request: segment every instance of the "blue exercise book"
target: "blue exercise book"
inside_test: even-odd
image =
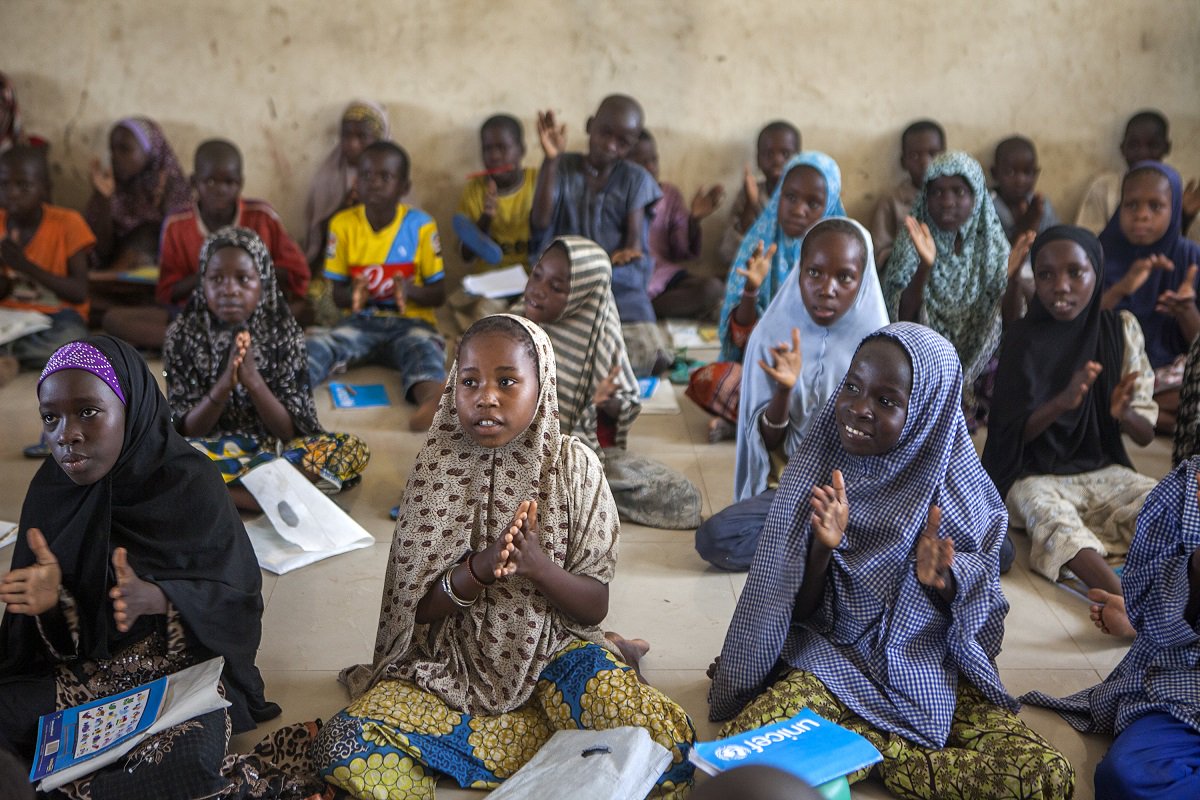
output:
[[[689,751],[689,761],[712,776],[739,766],[752,765],[773,766],[796,775],[814,786],[818,786],[883,760],[882,756],[867,739],[817,715],[807,708],[791,719],[713,742],[698,743]]]
[[[653,396],[659,384],[660,378],[651,376],[638,379],[640,398],[644,400],[649,399]]]
[[[359,385],[331,382],[329,386],[333,403],[336,408],[356,408],[389,406],[390,402],[385,386],[381,384]]]
[[[150,727],[157,719],[165,697],[169,677],[163,677],[147,684],[85,704],[41,716],[34,762],[30,774],[30,782],[36,782],[51,774],[100,755]]]

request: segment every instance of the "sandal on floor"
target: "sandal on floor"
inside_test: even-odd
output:
[[[22,450],[24,457],[32,459],[43,459],[51,456],[51,451],[50,446],[44,438],[37,443],[26,447]]]

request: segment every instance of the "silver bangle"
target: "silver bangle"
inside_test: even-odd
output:
[[[790,423],[790,415],[786,416],[782,422],[778,423],[774,423],[770,421],[765,410],[761,416],[761,422],[764,427],[774,430],[781,430],[788,427]]]
[[[454,590],[452,585],[451,574],[458,565],[457,562],[444,572],[441,581],[441,588],[448,598],[458,607],[463,608],[470,607],[477,601],[478,597],[469,600],[465,600],[457,595]]]

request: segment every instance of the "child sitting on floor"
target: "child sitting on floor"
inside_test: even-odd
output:
[[[693,274],[676,262],[693,260],[699,257],[701,246],[701,221],[712,214],[721,204],[725,190],[718,185],[698,190],[690,205],[686,205],[681,191],[673,184],[659,181],[659,158],[655,139],[649,131],[643,130],[629,158],[647,170],[658,183],[663,196],[655,206],[649,230],[649,246],[654,265],[647,291],[657,316],[675,318],[697,318],[709,321],[716,321],[723,292],[723,282],[716,277]]]
[[[935,158],[926,171],[924,186],[896,242],[882,285],[892,320],[924,323],[954,344],[964,371],[964,409],[970,426],[986,417],[986,401],[990,396],[990,385],[983,377],[993,375],[993,358],[999,344],[1001,329],[1001,301],[1008,284],[1008,261],[1011,249],[988,195],[981,165],[965,152],[949,152]]]
[[[1188,346],[1200,332],[1200,313],[1195,286],[1200,255],[1200,246],[1182,235],[1182,180],[1176,170],[1155,160],[1137,163],[1125,177],[1121,192],[1121,206],[1100,235],[1106,263],[1103,301],[1104,308],[1129,310],[1136,316],[1145,334],[1146,350],[1155,373],[1154,398],[1159,408],[1156,431],[1173,434]]]
[[[284,301],[267,247],[253,230],[228,226],[207,237],[200,252],[199,285],[185,309],[167,331],[163,358],[170,404],[176,428],[197,448],[216,463],[239,508],[258,510],[258,504],[240,484],[240,477],[255,466],[278,455],[284,457],[324,491],[333,493],[357,484],[370,456],[365,444],[354,435],[324,432],[319,424],[308,379],[308,366],[303,333]]]
[[[692,769],[684,754],[695,738],[692,723],[680,706],[638,679],[635,667],[642,648],[622,647],[601,633],[617,559],[619,520],[599,460],[586,445],[559,429],[554,350],[540,327],[516,317],[498,314],[475,323],[464,336],[430,435],[412,467],[388,562],[373,661],[342,672],[353,702],[323,726],[312,755],[326,781],[357,798],[397,797],[432,800],[438,775],[450,776],[461,787],[493,789],[525,764],[556,730],[640,726],[672,754],[672,760],[650,797],[678,798],[690,791]]]
[[[480,130],[480,137],[484,171],[469,181],[459,202],[458,213],[474,226],[473,230],[499,247],[500,262],[478,264],[483,255],[472,250],[467,241],[460,241],[461,254],[469,269],[478,273],[518,265],[526,267],[530,257],[530,215],[538,169],[520,166],[526,152],[522,124],[512,115],[498,114],[486,119]],[[475,296],[460,288],[447,298],[460,335],[479,318],[505,310],[511,302],[504,299],[492,299]]]
[[[801,444],[811,424],[843,378],[854,351],[863,338],[888,323],[868,233],[856,221],[835,216],[815,223],[803,240],[799,265],[750,335],[742,377],[738,412],[739,424],[734,479],[734,504],[706,520],[695,533],[695,546],[702,558],[722,570],[748,570],[783,469]]]
[[[86,336],[88,306],[87,257],[95,242],[92,232],[77,211],[48,204],[50,184],[44,150],[18,144],[0,155],[0,308],[47,313],[52,325],[44,330],[27,334],[0,346],[0,385],[12,378],[20,367],[40,370],[54,351],[67,342]],[[48,450],[38,449],[36,455],[49,455]]]
[[[287,233],[274,209],[266,201],[242,198],[243,176],[242,156],[235,144],[215,138],[201,143],[195,153],[191,184],[196,197],[189,208],[169,216],[163,226],[159,258],[160,274],[155,293],[158,306],[115,307],[104,316],[104,327],[107,332],[143,349],[161,350],[168,324],[178,315],[199,284],[199,257],[201,248],[211,232],[229,226],[246,228],[254,231],[266,246],[293,314],[301,312],[311,276],[303,253]]]
[[[930,120],[918,120],[907,127],[902,134],[900,165],[908,176],[877,201],[871,216],[870,230],[875,246],[875,261],[881,275],[886,271],[893,245],[906,217],[910,215],[913,204],[924,183],[925,173],[931,161],[946,150],[946,137],[943,129],[937,122]]]
[[[750,163],[745,164],[743,181],[730,212],[730,222],[717,249],[723,264],[732,264],[739,251],[745,234],[760,215],[773,195],[785,171],[785,166],[801,149],[801,132],[791,123],[781,119],[769,123],[759,132],[756,145],[756,164],[763,175],[763,179],[755,179]]]
[[[639,385],[626,354],[611,288],[612,268],[604,251],[595,243],[580,237],[559,237],[547,248],[531,273],[520,312],[543,327],[554,346],[557,362],[556,385],[561,428],[590,446],[601,459],[622,520],[660,528],[693,529],[700,524],[701,495],[698,489],[682,474],[662,464],[627,451],[629,430],[641,411]]]
[[[363,202],[334,216],[330,223],[324,275],[334,284],[333,296],[338,306],[352,313],[332,329],[311,334],[307,341],[310,385],[317,386],[337,366],[375,362],[393,368],[401,373],[405,398],[417,406],[408,423],[412,431],[428,430],[445,378],[443,338],[437,333],[434,309],[445,300],[443,261],[436,223],[427,213],[400,202],[410,188],[410,163],[407,153],[395,143],[381,141],[364,148],[359,160],[358,190]]]
[[[1021,697],[1022,701],[1053,708],[1079,731],[1113,735],[1114,740],[1095,772],[1096,800],[1151,800],[1200,796],[1200,594],[1200,460],[1193,457],[1177,467],[1147,496],[1122,576],[1123,596],[1106,597],[1104,606],[1092,608],[1097,625],[1110,628],[1113,618],[1121,617],[1138,632],[1128,653],[1103,682],[1062,700],[1037,691]]]
[[[835,161],[824,153],[809,151],[794,155],[785,165],[783,176],[770,200],[743,240],[727,280],[719,327],[720,361],[705,366],[690,375],[687,396],[715,417],[709,423],[709,439],[714,442],[734,436],[738,412],[738,389],[741,379],[743,351],[756,323],[785,284],[798,260],[801,241],[811,226],[824,217],[846,215],[840,199],[841,173]]]
[[[327,227],[333,215],[360,202],[356,187],[358,161],[363,150],[374,142],[388,139],[390,127],[386,112],[380,105],[369,101],[357,100],[350,103],[343,112],[338,129],[338,142],[320,165],[313,179],[305,207],[305,224],[306,234],[304,250],[313,275],[318,275],[324,265]]]
[[[805,707],[868,738],[885,759],[875,768],[890,791],[902,797],[1068,798],[1073,793],[1074,775],[1069,762],[1016,716],[1018,705],[1003,687],[996,665],[1008,606],[1000,587],[998,557],[1007,522],[1003,504],[979,462],[961,411],[962,372],[953,346],[925,326],[898,322],[870,336],[859,347],[834,398],[823,409],[785,471],[717,663],[709,696],[713,721],[732,719],[719,734],[725,736],[789,717]],[[867,776],[863,770],[847,776],[852,782]]]
[[[111,168],[105,168],[97,158],[91,165],[92,193],[84,215],[98,242],[92,253],[92,268],[127,270],[157,262],[159,235],[166,215],[186,208],[190,202],[190,188],[174,152],[157,123],[143,116],[123,119],[112,128],[109,138]]]
[[[657,184],[645,169],[626,159],[637,142],[645,120],[642,109],[635,99],[624,95],[607,96],[587,123],[588,153],[566,153],[566,125],[559,125],[552,110],[538,114],[538,132],[544,156],[531,211],[531,224],[535,241],[534,252],[538,256],[558,236],[578,235],[598,243],[608,254],[613,265],[612,290],[620,316],[623,337],[637,376],[661,373],[673,362],[667,344],[656,323],[656,316],[647,290],[653,265],[647,238],[650,211],[662,195]]]
[[[1142,110],[1128,119],[1119,149],[1128,170],[1141,161],[1161,161],[1169,154],[1171,147],[1166,116],[1155,110]],[[1075,219],[1075,224],[1088,229],[1099,235],[1120,207],[1123,172],[1107,171],[1095,177],[1088,186]]]
[[[21,536],[12,554],[12,570],[0,577],[0,602],[7,604],[0,628],[0,746],[32,758],[40,716],[123,691],[217,656],[223,656],[222,694],[232,705],[166,730],[121,761],[67,785],[63,796],[101,798],[178,796],[181,785],[207,796],[227,789],[237,757],[223,761],[229,728],[238,734],[280,714],[279,706],[264,700],[262,678],[254,662],[261,635],[263,604],[259,566],[239,516],[211,465],[172,429],[168,405],[146,363],[132,347],[111,337],[102,336],[66,344],[51,356],[38,382],[38,412],[54,452],[32,478],[21,513]]]
[[[1034,191],[1040,170],[1034,143],[1025,137],[1013,136],[1003,140],[996,146],[991,173],[995,185],[991,193],[992,202],[1006,236],[1015,249],[1019,239],[1024,253],[1037,234],[1059,223],[1048,198]],[[1034,279],[1027,259],[1023,259],[1017,274],[1011,275],[1002,306],[1004,323],[1019,317],[1035,292]]]
[[[1139,323],[1129,311],[1115,313],[1100,306],[1105,262],[1099,240],[1083,228],[1056,225],[1038,236],[1031,249],[1036,290],[1027,315],[1009,326],[1000,351],[997,385],[982,462],[1005,500],[1013,526],[1027,529],[1032,542],[1031,567],[1054,582],[1068,568],[1089,587],[1120,595],[1120,580],[1104,557],[1127,552],[1138,512],[1155,481],[1135,471],[1125,450],[1122,433],[1143,447],[1152,441],[1157,408],[1152,398],[1154,380]],[[1132,636],[1132,630],[1112,631]]]

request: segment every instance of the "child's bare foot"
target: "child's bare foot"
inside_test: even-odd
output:
[[[731,423],[720,417],[715,417],[708,422],[708,439],[710,443],[717,443],[723,441],[735,439],[736,430],[735,426]]]
[[[1136,631],[1132,625],[1126,613],[1124,600],[1122,596],[1097,588],[1093,588],[1088,590],[1088,598],[1093,601],[1090,612],[1091,618],[1096,626],[1105,633],[1111,635],[1132,638],[1136,636]]]
[[[625,662],[636,669],[642,659],[650,650],[650,644],[645,639],[627,639],[612,631],[605,633],[605,638],[619,649]]]
[[[415,432],[423,432],[429,429],[438,406],[439,398],[435,397],[418,406],[409,419],[409,430]]]

